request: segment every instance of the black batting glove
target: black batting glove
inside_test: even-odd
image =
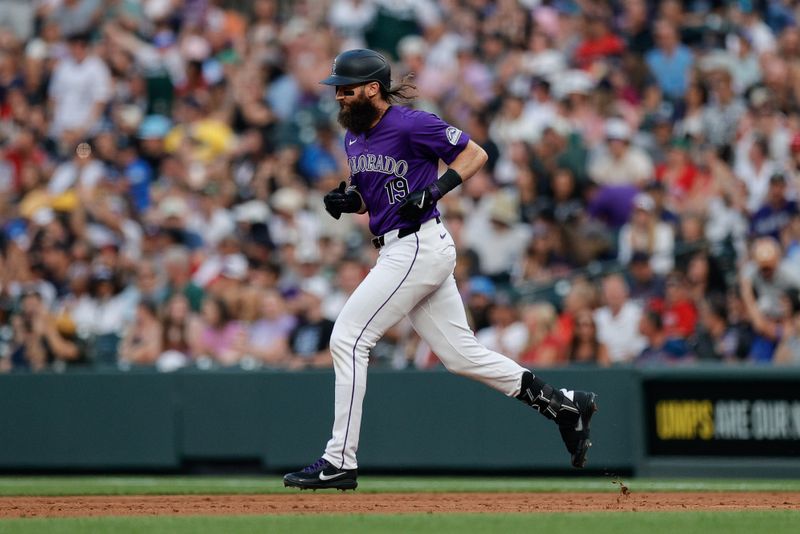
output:
[[[362,197],[354,190],[347,190],[346,182],[342,181],[337,189],[332,190],[324,196],[324,200],[325,208],[334,218],[338,220],[342,213],[356,213],[361,209],[362,203]]]
[[[428,189],[422,189],[413,192],[407,196],[399,207],[398,212],[401,217],[409,221],[417,222],[437,201]]]

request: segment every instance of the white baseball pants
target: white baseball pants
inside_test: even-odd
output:
[[[327,444],[323,458],[340,469],[357,469],[356,455],[359,439],[363,400],[366,388],[369,351],[386,331],[405,316],[409,317],[415,330],[428,344],[449,371],[480,381],[508,396],[515,396],[519,393],[522,375],[525,369],[512,360],[479,344],[468,325],[463,304],[453,276],[456,255],[454,242],[442,224],[432,219],[423,224],[417,233],[397,239],[397,230],[387,233],[376,264],[348,300],[336,321],[330,342],[335,371],[335,415],[332,438]]]

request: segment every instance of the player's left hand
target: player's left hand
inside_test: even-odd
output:
[[[325,208],[334,218],[338,220],[342,213],[354,213],[358,212],[362,204],[362,198],[355,190],[346,188],[346,182],[342,181],[337,189],[332,190],[323,197]]]
[[[399,207],[398,212],[401,217],[410,221],[419,221],[425,212],[436,203],[432,194],[426,189],[422,189],[413,192],[407,196]]]

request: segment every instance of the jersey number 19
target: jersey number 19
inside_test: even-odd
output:
[[[388,196],[389,204],[392,205],[406,197],[409,191],[408,188],[408,184],[405,178],[397,178],[386,182],[385,187]]]

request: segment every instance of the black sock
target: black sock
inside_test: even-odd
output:
[[[579,415],[576,405],[560,391],[555,389],[527,370],[522,377],[520,392],[516,398],[532,407],[547,418],[553,420],[560,425],[573,426],[577,424]]]

